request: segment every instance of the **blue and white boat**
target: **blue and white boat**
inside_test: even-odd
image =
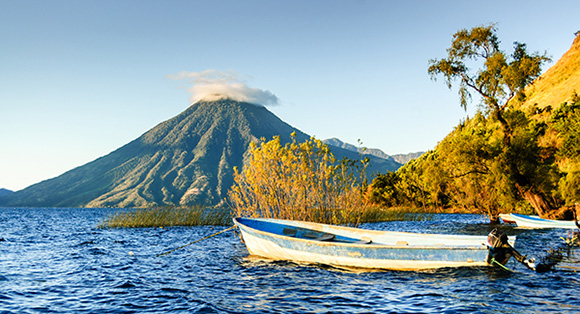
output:
[[[244,218],[235,218],[234,222],[239,228],[246,246],[250,254],[276,260],[285,260],[332,265],[343,267],[403,270],[433,269],[445,267],[488,266],[488,240],[486,236],[427,234],[368,230],[300,221],[258,218],[254,219]],[[510,243],[515,243],[515,238]]]
[[[515,221],[518,227],[527,228],[555,228],[574,229],[578,229],[574,221],[556,220],[543,219],[537,216],[530,216],[511,213],[513,214],[509,214],[511,220]]]
[[[501,213],[503,214],[499,214],[499,216],[501,219],[503,223],[510,224],[514,224],[516,223],[514,219],[512,217],[511,219],[511,214],[505,214]]]

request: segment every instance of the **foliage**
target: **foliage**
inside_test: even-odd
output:
[[[229,193],[229,197],[235,216],[291,219],[336,224],[350,224],[357,225],[366,211],[370,209],[363,195],[366,190],[366,181],[365,170],[368,164],[368,158],[361,161],[346,160],[337,161],[326,144],[314,138],[298,143],[293,133],[292,142],[282,145],[278,136],[267,142],[263,139],[259,145],[254,143],[250,146],[248,159],[241,172],[235,168],[235,183]]]
[[[435,149],[408,163],[396,172],[379,175],[372,181],[369,193],[371,201],[384,207],[401,206],[422,207],[429,211],[438,208],[453,210],[465,208],[474,213],[484,213],[491,217],[506,211],[515,211],[530,214],[530,205],[515,187],[512,174],[524,177],[553,203],[557,206],[571,205],[580,202],[580,143],[578,139],[580,127],[580,97],[574,97],[571,102],[563,104],[552,112],[551,118],[546,122],[535,120],[520,110],[510,109],[506,111],[505,116],[513,135],[508,150],[503,144],[503,133],[499,125],[495,120],[480,113],[458,125]],[[545,140],[553,134],[557,135],[557,141]],[[516,172],[510,173],[510,164],[515,166]]]
[[[438,209],[448,211],[466,210],[475,213],[486,213],[493,222],[500,212],[518,212],[529,214],[534,211],[539,214],[556,215],[580,201],[580,98],[575,93],[570,102],[560,104],[561,100],[555,103],[546,102],[517,106],[524,96],[524,88],[540,74],[540,65],[549,59],[544,55],[527,53],[525,44],[515,43],[513,53],[509,56],[499,49],[499,42],[493,25],[458,31],[454,36],[446,59],[430,61],[429,73],[432,77],[443,76],[449,88],[459,79],[460,105],[465,108],[471,98],[472,92],[481,97],[481,107],[475,116],[462,122],[432,151],[405,165],[396,172],[377,176],[371,184],[370,200],[382,206],[399,206],[422,207],[427,211]],[[578,38],[572,48],[558,64],[559,71],[535,81],[530,90],[536,85],[547,86],[575,86],[579,82],[575,78]],[[544,88],[541,93],[548,98],[533,98],[549,100],[552,91]],[[558,94],[554,99],[569,99]]]
[[[459,80],[459,93],[461,106],[465,109],[474,91],[481,99],[481,106],[475,116],[460,123],[434,150],[403,166],[397,172],[379,175],[373,181],[369,192],[371,201],[384,207],[397,206],[421,207],[426,211],[440,210],[451,211],[465,210],[477,213],[486,213],[492,222],[496,220],[499,213],[516,211],[528,214],[532,211],[553,218],[580,201],[580,98],[575,94],[570,102],[561,104],[551,103],[520,105],[525,89],[540,73],[540,67],[548,58],[537,53],[528,54],[525,44],[515,43],[513,53],[509,56],[500,50],[495,28],[491,25],[460,31],[455,34],[447,58],[430,61],[429,73],[433,78],[442,75],[450,89],[455,81]],[[568,72],[559,71],[557,75],[548,76],[549,82],[541,81],[542,86],[548,86],[555,81],[573,80],[578,56],[572,52],[563,57],[564,63],[559,63],[559,69],[573,69]],[[576,40],[571,51],[578,48]],[[573,86],[577,81],[565,82]],[[551,91],[542,89],[544,94]]]
[[[374,178],[371,184],[369,191],[369,200],[374,203],[379,204],[385,207],[393,207],[397,205],[396,200],[400,199],[399,192],[395,186],[400,180],[398,173],[394,172],[387,172],[386,174],[378,175]]]
[[[504,170],[505,165],[501,162],[501,143],[495,135],[498,126],[488,127],[487,120],[483,115],[479,114],[472,119],[459,126],[438,145],[437,149],[406,165],[398,171],[402,180],[398,184],[399,194],[407,195],[401,205],[443,208],[470,208],[475,212],[496,215],[500,207],[508,205],[512,200],[513,191],[507,182]]]
[[[514,42],[514,53],[510,56],[500,50],[500,42],[496,34],[496,30],[493,25],[476,27],[470,30],[463,29],[454,34],[451,47],[447,49],[448,54],[447,58],[438,60],[430,60],[429,74],[434,78],[438,75],[443,75],[448,87],[452,88],[452,82],[459,78],[460,82],[459,92],[461,107],[466,108],[471,97],[471,91],[475,92],[482,97],[482,102],[486,109],[496,115],[506,108],[510,100],[515,96],[524,97],[523,91],[525,87],[541,74],[541,65],[550,59],[546,56],[536,53],[528,54],[525,43]],[[474,70],[469,65],[478,61],[482,63],[480,69]]]
[[[551,118],[553,125],[553,127],[561,136],[562,145],[559,150],[559,156],[562,158],[567,158],[580,161],[580,96],[574,94],[571,102],[564,104],[554,111]]]
[[[445,79],[448,87],[452,88],[452,82],[459,79],[459,91],[461,107],[466,108],[472,92],[476,92],[481,97],[482,109],[482,118],[486,120],[484,127],[493,127],[494,122],[499,123],[499,133],[492,130],[494,136],[488,140],[500,139],[499,146],[483,138],[478,142],[483,150],[476,149],[464,157],[468,160],[484,166],[484,171],[471,170],[466,173],[475,174],[480,181],[474,184],[481,185],[477,190],[484,198],[485,202],[480,203],[485,207],[492,221],[497,221],[499,209],[503,207],[513,207],[514,192],[529,201],[540,215],[544,214],[554,205],[540,185],[551,184],[550,180],[544,180],[539,176],[550,171],[549,167],[543,167],[544,162],[537,144],[537,134],[529,131],[527,118],[523,112],[509,107],[510,101],[515,97],[522,101],[525,97],[524,88],[541,74],[541,65],[550,59],[537,53],[529,54],[524,43],[514,42],[514,52],[509,56],[499,48],[499,42],[494,25],[476,27],[470,30],[460,30],[454,35],[451,47],[447,49],[448,57],[440,60],[430,60],[429,74],[434,78],[441,74]],[[478,69],[472,69],[469,65],[480,62]],[[488,153],[483,156],[478,153]]]
[[[580,202],[580,97],[575,93],[571,102],[564,104],[552,113],[551,120],[552,124],[551,127],[559,134],[559,139],[558,143],[559,147],[556,154],[557,160],[562,171],[562,176],[558,183],[558,192],[566,205],[572,205]]]
[[[102,228],[130,228],[153,227],[188,226],[209,225],[227,225],[231,224],[231,215],[229,211],[225,209],[210,209],[197,206],[191,207],[163,207],[120,211],[116,212],[102,220],[97,227]]]

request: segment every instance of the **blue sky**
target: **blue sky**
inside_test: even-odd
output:
[[[190,105],[189,81],[170,78],[182,73],[200,73],[207,70],[234,73],[247,87],[272,92],[279,100],[278,105],[267,107],[286,122],[319,139],[334,137],[355,144],[359,138],[365,146],[381,149],[389,154],[430,150],[462,119],[474,110],[475,103],[467,113],[460,108],[456,91],[447,89],[443,81],[433,82],[427,74],[428,60],[443,57],[453,34],[459,29],[497,22],[499,36],[506,51],[510,51],[513,41],[526,42],[530,51],[545,51],[556,60],[569,48],[580,25],[580,1],[369,1],[316,0],[300,1],[176,1],[83,0],[56,1],[0,0],[0,187],[16,190],[59,175],[108,153],[136,138],[157,124],[178,114]]]

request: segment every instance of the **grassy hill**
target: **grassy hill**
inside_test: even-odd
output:
[[[514,106],[521,106],[522,109],[527,111],[546,108],[548,106],[555,108],[559,106],[563,103],[571,100],[574,92],[580,93],[580,36],[577,36],[574,41],[571,47],[553,66],[526,88],[526,100],[522,103]]]

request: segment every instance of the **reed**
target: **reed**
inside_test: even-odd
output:
[[[99,223],[98,228],[136,228],[159,227],[184,226],[217,225],[231,225],[231,214],[229,209],[222,208],[214,209],[206,208],[199,206],[191,206],[189,207],[160,207],[144,209],[133,209],[116,212],[106,217]]]
[[[433,219],[433,213],[426,213],[421,209],[415,208],[397,207],[385,208],[375,207],[371,207],[361,212],[361,217],[360,219],[361,223],[386,222],[384,221],[428,221]]]
[[[234,215],[242,217],[254,217],[287,219],[341,225],[346,224],[357,226],[360,221],[360,209],[366,207],[362,192],[366,188],[365,170],[369,160],[355,161],[346,159],[337,161],[327,145],[316,139],[312,138],[301,143],[297,142],[293,132],[291,142],[282,145],[279,135],[266,143],[264,138],[260,144],[252,143],[249,150],[248,159],[241,170],[234,168],[234,184],[228,194]]]

